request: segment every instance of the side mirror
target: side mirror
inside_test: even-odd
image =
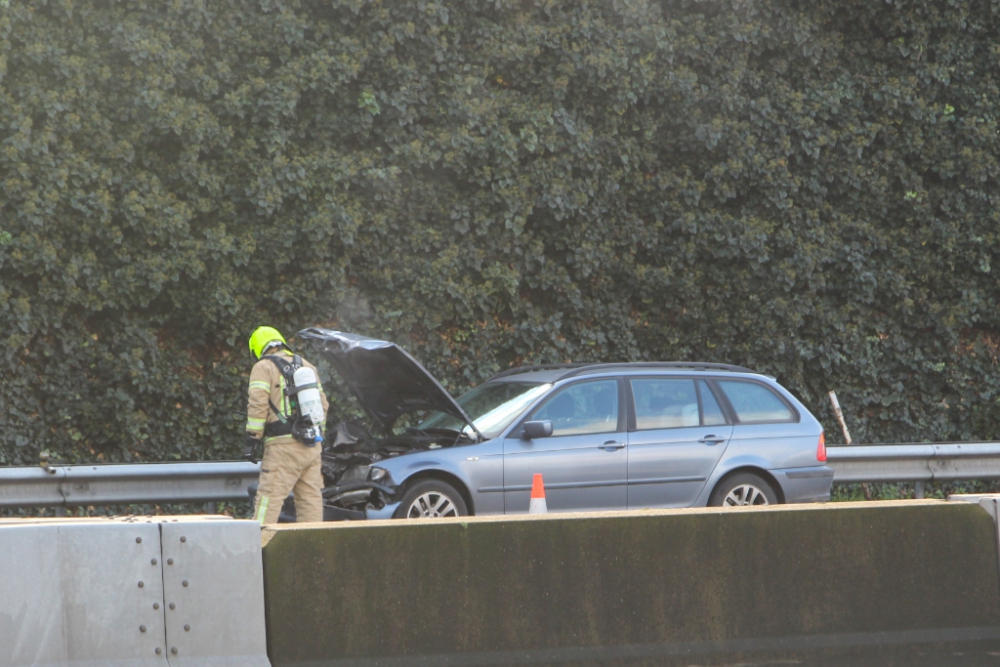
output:
[[[532,439],[548,437],[552,435],[553,431],[552,422],[547,421],[528,421],[523,424],[523,439]]]

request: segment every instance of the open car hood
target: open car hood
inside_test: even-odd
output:
[[[389,429],[396,418],[403,414],[419,410],[440,411],[451,415],[472,425],[472,421],[455,400],[419,362],[396,344],[349,333],[319,328],[308,328],[298,332],[297,338],[311,343],[336,370],[371,415],[384,429]],[[482,437],[473,424],[472,429]]]

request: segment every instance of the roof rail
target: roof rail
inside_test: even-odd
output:
[[[560,380],[576,376],[590,371],[609,370],[617,368],[633,369],[637,368],[646,369],[678,369],[703,370],[719,370],[742,373],[761,374],[756,371],[743,367],[729,364],[706,362],[625,362],[621,363],[609,363],[581,365],[571,370],[559,377]]]
[[[526,366],[521,366],[509,369],[493,376],[484,381],[487,382],[497,379],[517,374],[542,370],[569,369],[578,368],[591,365],[588,361],[587,363],[566,363],[546,364]]]

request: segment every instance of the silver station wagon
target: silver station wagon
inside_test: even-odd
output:
[[[411,356],[395,344],[331,330],[312,328],[299,332],[298,339],[317,349],[367,410],[371,425],[351,419],[330,430],[323,456],[325,515],[326,519],[401,518],[527,513],[533,476],[542,473],[549,512],[816,502],[829,500],[833,472],[827,465],[822,426],[795,397],[768,376],[727,364],[681,362],[558,365],[515,368],[494,377],[455,399]],[[426,417],[413,427],[400,428],[401,417],[422,413]]]

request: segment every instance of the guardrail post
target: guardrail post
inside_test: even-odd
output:
[[[922,481],[917,481],[915,484],[915,499],[924,499],[925,495],[925,483]]]

